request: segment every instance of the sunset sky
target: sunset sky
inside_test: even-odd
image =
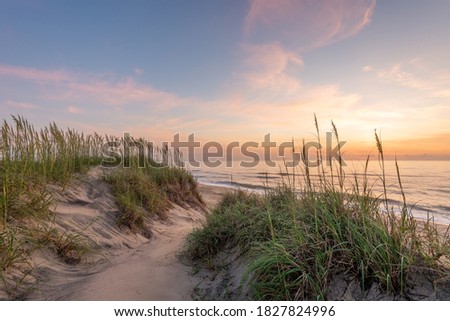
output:
[[[156,140],[170,140],[178,131],[182,138],[193,132],[199,140],[215,140],[221,142],[253,140],[260,143],[268,132],[278,141],[313,137],[315,112],[324,132],[330,129],[331,119],[336,123],[350,155],[365,154],[374,148],[373,129],[380,129],[387,150],[402,157],[450,159],[450,1],[301,0],[153,1],[0,1],[0,119],[10,119],[9,114],[21,114],[38,127],[53,121],[82,131],[119,134],[126,132]]]

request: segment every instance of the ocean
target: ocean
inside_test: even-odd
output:
[[[423,219],[432,219],[436,222],[450,224],[450,161],[398,161],[402,184],[406,197],[408,208],[414,216]],[[260,193],[264,191],[265,186],[271,187],[292,179],[293,168],[288,168],[290,176],[285,175],[287,169],[281,161],[274,167],[269,167],[263,161],[255,167],[249,168],[242,168],[239,161],[233,161],[228,168],[225,164],[215,168],[206,167],[203,163],[199,168],[189,169],[201,184],[239,188]],[[399,211],[403,205],[394,161],[385,161],[386,182],[390,206]],[[383,189],[380,177],[382,173],[381,167],[377,161],[370,161],[367,174],[370,183],[373,187],[374,196],[383,195]],[[355,176],[362,182],[364,171],[364,161],[346,161],[345,171],[348,184],[354,182]],[[294,168],[296,184],[300,191],[305,176],[300,172],[300,168]],[[318,174],[317,168],[309,168],[313,182],[317,184]]]

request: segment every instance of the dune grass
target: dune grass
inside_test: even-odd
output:
[[[4,272],[20,264],[27,262],[32,251],[44,247],[49,248],[67,264],[76,264],[81,262],[85,256],[91,252],[90,244],[81,232],[61,230],[52,225],[54,216],[53,211],[56,204],[54,194],[64,191],[76,177],[81,176],[91,168],[102,164],[105,142],[114,142],[124,147],[124,139],[95,133],[88,135],[69,129],[63,130],[54,123],[37,130],[22,116],[11,116],[11,121],[4,120],[1,126],[0,145],[0,278],[4,279]],[[145,168],[136,167],[136,157],[133,156],[130,168],[108,168],[105,180],[111,184],[120,213],[117,219],[118,224],[128,226],[131,230],[145,234],[149,232],[145,226],[145,217],[164,217],[172,202],[181,206],[202,206],[202,201],[197,189],[197,183],[190,173],[183,169],[171,166],[163,167],[151,159]],[[143,138],[136,141],[144,142]]]
[[[100,164],[102,154],[101,149],[105,138],[95,133],[91,135],[85,135],[70,129],[63,131],[54,122],[37,131],[25,118],[18,116],[12,116],[11,123],[4,120],[1,127],[0,148],[0,273],[15,265],[26,261],[32,248],[39,243],[44,231],[31,228],[30,219],[48,221],[52,218],[52,210],[55,203],[50,186],[57,187],[62,191],[77,173],[82,173],[92,166]],[[48,233],[54,240],[54,245],[65,238],[54,233]],[[65,257],[63,246],[57,248],[58,255]],[[72,249],[67,252],[75,253]],[[70,238],[66,237],[67,243]]]
[[[23,240],[18,239],[18,235],[20,235],[20,231],[16,228],[13,229],[3,230],[0,233],[0,271],[3,271],[17,264],[26,262],[27,258],[27,254],[24,248],[24,244]]]
[[[27,235],[26,239],[36,248],[46,247],[53,251],[59,258],[67,264],[74,265],[79,263],[90,254],[94,252],[87,238],[80,231],[75,233],[76,232],[63,231],[55,227],[51,224],[42,223],[26,230],[26,235]]]
[[[63,187],[68,183],[75,173],[83,172],[91,166],[101,164],[101,148],[105,139],[97,134],[87,136],[70,129],[66,131],[61,129],[54,123],[38,131],[25,119],[19,116],[12,116],[12,124],[4,120],[1,131],[0,149],[1,153],[0,166],[0,216],[2,225],[6,226],[11,219],[27,216],[39,216],[48,214],[48,210],[52,202],[51,197],[46,187],[50,183],[58,184]]]
[[[105,176],[106,180],[110,183],[117,203],[122,212],[117,219],[119,226],[125,226],[136,232],[142,232],[145,234],[149,232],[144,220],[148,217],[157,217],[160,219],[166,219],[168,210],[172,207],[172,203],[182,206],[186,206],[203,207],[203,201],[197,189],[197,182],[189,172],[182,168],[174,167],[161,167],[155,164],[142,168],[138,167],[136,159],[133,159],[129,168],[116,169]]]
[[[407,209],[406,200],[401,184],[401,176],[398,168],[398,180],[404,203],[399,216],[386,200],[387,193],[384,174],[379,175],[384,190],[383,195],[374,195],[367,174],[369,158],[367,158],[363,179],[345,173],[342,162],[334,162],[334,169],[327,171],[322,167],[318,168],[318,184],[312,184],[310,168],[298,168],[304,175],[304,181],[295,183],[295,175],[274,189],[266,189],[265,194],[261,195],[238,191],[228,193],[210,215],[204,227],[196,230],[189,236],[182,255],[196,261],[208,261],[224,249],[234,248],[250,259],[246,275],[242,281],[250,286],[251,298],[261,300],[327,300],[328,287],[335,277],[344,277],[356,280],[364,292],[376,283],[384,292],[399,295],[404,295],[408,275],[424,269],[434,272],[435,277],[450,277],[448,266],[450,255],[448,235],[439,235],[435,226],[429,220],[420,226]],[[375,135],[383,174],[384,163],[382,141]],[[337,130],[333,123],[334,138],[338,139]]]

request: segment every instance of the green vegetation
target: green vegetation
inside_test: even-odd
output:
[[[201,207],[203,206],[203,202],[197,188],[197,183],[190,173],[181,168],[171,167],[159,167],[155,164],[144,168],[139,168],[136,164],[135,158],[131,167],[113,171],[105,178],[111,185],[118,205],[121,211],[121,213],[117,219],[119,225],[128,227],[133,231],[138,232],[149,233],[145,225],[145,218],[155,215],[161,219],[165,219],[167,211],[170,209],[172,202],[178,205],[183,206],[187,205]]]
[[[53,211],[56,204],[55,195],[61,195],[78,177],[82,177],[90,168],[100,165],[103,159],[102,148],[106,142],[116,142],[123,147],[125,141],[112,136],[102,136],[98,134],[86,135],[70,129],[62,130],[54,123],[37,131],[25,118],[18,116],[12,116],[12,122],[2,121],[0,141],[0,280],[4,281],[6,288],[5,271],[23,264],[28,265],[30,255],[37,249],[45,247],[51,250],[67,264],[76,264],[82,262],[84,257],[92,251],[92,245],[80,231],[68,231],[55,225]],[[152,160],[150,166],[143,168],[136,167],[137,157],[131,155],[131,167],[110,169],[106,171],[105,180],[110,183],[120,212],[116,220],[120,226],[128,226],[131,230],[148,236],[149,232],[144,219],[153,215],[163,219],[172,202],[181,206],[204,206],[197,190],[197,183],[190,173],[181,168],[169,167],[162,167]],[[142,138],[137,142],[146,143]],[[30,272],[28,268],[23,277]],[[19,285],[22,280],[15,280]]]
[[[10,267],[16,264],[23,263],[27,262],[27,256],[23,246],[24,245],[23,241],[16,239],[19,232],[17,228],[14,229],[4,230],[0,232],[0,266],[1,270],[5,270]]]
[[[28,239],[37,248],[45,247],[49,248],[60,258],[66,263],[74,265],[79,263],[89,254],[93,252],[90,245],[84,236],[80,233],[73,233],[66,231],[62,232],[56,228],[48,224],[42,224],[42,226],[37,226],[33,228],[29,228],[27,231]]]
[[[21,263],[27,262],[29,256],[37,244],[41,243],[44,232],[56,247],[56,252],[64,261],[74,263],[81,261],[80,257],[70,259],[69,255],[77,255],[88,251],[75,246],[80,242],[67,234],[62,235],[54,229],[45,231],[44,227],[48,224],[38,224],[43,229],[34,229],[31,221],[49,222],[52,217],[52,208],[55,203],[52,193],[65,189],[75,174],[85,172],[92,166],[100,164],[101,160],[101,148],[105,139],[97,134],[91,135],[85,135],[72,130],[63,131],[54,123],[38,131],[25,119],[19,116],[12,116],[12,123],[4,121],[1,127],[0,148],[0,274],[7,269]]]
[[[37,132],[25,118],[12,116],[13,123],[9,124],[5,119],[1,128],[0,149],[1,153],[0,166],[0,215],[2,224],[5,228],[10,220],[26,216],[38,217],[47,215],[52,200],[47,188],[48,184],[58,184],[64,187],[70,181],[74,174],[85,171],[91,166],[101,164],[101,149],[104,139],[97,134],[85,136],[72,130],[63,131],[53,123]]]
[[[346,178],[342,163],[338,161],[333,171],[326,173],[324,166],[318,169],[319,174],[318,184],[312,184],[312,176],[307,167],[300,169],[304,175],[304,183],[296,185],[294,175],[277,188],[267,189],[264,196],[238,191],[227,194],[208,218],[204,227],[193,232],[189,237],[183,253],[185,257],[198,261],[210,262],[214,256],[223,250],[233,248],[250,258],[246,275],[242,281],[250,286],[251,297],[260,300],[327,300],[328,286],[335,278],[344,277],[359,282],[361,289],[367,291],[374,283],[387,293],[403,295],[409,274],[424,270],[432,271],[435,278],[450,276],[448,266],[450,255],[448,235],[439,235],[435,226],[429,222],[424,222],[420,227],[407,209],[399,172],[398,179],[404,203],[401,215],[397,215],[382,196],[373,195],[367,174],[368,158],[365,167],[365,174],[362,180],[357,176]],[[383,151],[381,141],[376,135],[381,167],[384,168]],[[337,131],[333,123],[334,138],[338,139]],[[316,123],[318,138],[320,132]],[[382,175],[382,185],[386,186]]]

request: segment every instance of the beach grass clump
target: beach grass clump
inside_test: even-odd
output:
[[[234,248],[249,259],[246,276],[241,281],[249,286],[251,298],[261,300],[329,300],[330,286],[338,277],[350,284],[357,283],[363,292],[375,285],[383,291],[395,295],[404,295],[408,277],[418,271],[431,271],[435,278],[449,277],[450,246],[448,236],[438,233],[435,225],[428,221],[420,227],[407,208],[399,170],[398,179],[404,203],[399,214],[386,200],[387,190],[386,184],[382,182],[383,195],[375,195],[367,174],[369,157],[365,165],[365,173],[362,178],[345,174],[342,161],[336,161],[331,169],[318,168],[318,177],[314,182],[309,168],[300,168],[296,171],[303,173],[303,182],[294,183],[295,175],[276,188],[266,189],[263,195],[240,191],[225,195],[222,201],[211,213],[203,227],[194,231],[188,238],[182,255],[190,259],[210,262],[221,251]],[[376,136],[377,144],[380,155],[380,167],[385,167],[381,140]],[[333,125],[336,138],[338,132]],[[383,173],[379,179],[385,180]]]
[[[19,291],[21,294],[24,287],[27,292],[29,287],[25,285],[26,279],[34,269],[34,267],[29,261],[31,250],[27,243],[22,236],[23,236],[24,229],[19,227],[7,227],[0,230],[0,281],[3,287],[0,290],[4,290],[10,298],[20,299]]]
[[[95,133],[91,135],[86,135],[71,129],[63,130],[53,123],[38,130],[22,116],[11,116],[11,121],[4,120],[0,128],[0,269],[3,271],[9,267],[26,263],[33,248],[30,244],[30,239],[37,240],[35,236],[43,234],[44,230],[36,234],[30,222],[35,221],[48,221],[53,217],[52,211],[55,201],[52,194],[57,190],[63,190],[76,174],[85,172],[92,166],[100,164],[102,157],[102,147],[105,138]],[[76,242],[77,238],[63,234],[56,237],[56,233],[50,242],[57,252],[67,262],[76,263],[86,249]]]
[[[45,224],[28,230],[26,234],[28,242],[35,248],[40,248],[45,247],[50,249],[63,261],[67,264],[73,265],[78,264],[92,252],[91,247],[87,240],[87,238],[80,233],[69,232],[67,231],[62,231],[50,225]]]
[[[197,182],[189,172],[182,168],[172,167],[154,166],[141,167],[137,166],[137,159],[133,158],[131,162],[131,166],[127,168],[116,168],[110,171],[105,177],[106,181],[111,184],[113,193],[115,197],[121,213],[116,220],[120,226],[125,226],[136,232],[148,232],[145,222],[146,217],[157,217],[163,220],[167,218],[167,212],[172,206],[172,202],[181,206],[201,206],[203,202],[197,188]]]
[[[203,206],[203,201],[198,189],[198,183],[191,173],[184,168],[176,167],[148,167],[146,170],[146,174],[150,176],[156,184],[163,192],[171,202],[181,206],[189,205],[192,206]]]
[[[256,281],[253,286],[255,299],[288,300],[311,299],[325,299],[328,285],[335,276],[342,275],[352,276],[359,281],[363,289],[367,289],[374,281],[387,291],[400,292],[404,281],[403,275],[414,258],[409,248],[406,248],[397,235],[392,234],[381,219],[355,211],[350,198],[340,197],[339,192],[328,191],[328,193],[312,194],[300,197],[297,207],[274,207],[268,199],[268,212],[261,215],[276,217],[278,221],[289,222],[290,224],[273,224],[273,218],[266,228],[272,231],[272,238],[254,242],[252,251],[255,259],[249,266],[249,272],[253,272]],[[270,193],[285,193],[282,189]]]
[[[24,242],[19,238],[20,232],[17,228],[9,228],[0,231],[0,275],[9,268],[17,264],[24,263],[27,261],[28,256],[26,251],[24,247]]]
[[[194,260],[200,260],[207,259],[217,254],[226,247],[232,247],[239,246],[243,252],[249,249],[250,244],[254,241],[257,234],[261,234],[259,239],[265,239],[270,236],[270,232],[265,229],[267,225],[267,217],[261,217],[260,213],[264,209],[264,205],[261,199],[255,194],[248,194],[242,191],[237,191],[233,192],[229,192],[224,196],[222,201],[207,218],[204,228],[194,230],[189,236],[182,255]]]
[[[98,134],[86,135],[71,129],[62,130],[54,122],[37,131],[25,118],[19,116],[12,116],[12,122],[3,121],[1,128],[0,145],[0,215],[3,226],[7,224],[9,220],[26,215],[35,216],[46,215],[52,199],[47,191],[48,184],[58,184],[63,187],[70,181],[74,174],[85,171],[92,166],[100,164],[102,155],[102,147],[104,138]]]
[[[141,170],[128,168],[130,169],[116,169],[105,178],[112,185],[112,191],[121,212],[117,219],[117,223],[121,226],[126,226],[133,231],[145,231],[145,217],[155,215],[162,219],[166,218],[165,214],[170,207],[167,197],[162,192],[151,176],[147,175]]]

